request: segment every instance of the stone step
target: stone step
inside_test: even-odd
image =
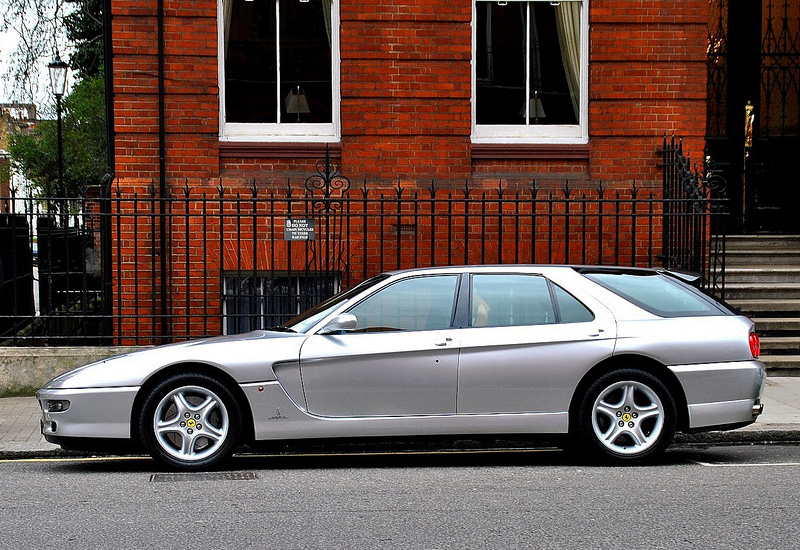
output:
[[[761,348],[767,355],[793,355],[800,354],[800,336],[766,336],[764,337],[760,337]]]
[[[780,317],[770,318],[760,317],[751,319],[756,323],[756,330],[761,334],[768,332],[796,332],[800,336],[800,312],[798,316],[792,318]]]
[[[763,362],[770,373],[774,376],[783,376],[800,374],[800,355],[764,355],[759,356],[759,360]]]
[[[753,319],[760,336],[762,354],[760,358],[773,375],[800,375],[800,235],[746,235],[729,237],[726,241],[725,298],[731,306],[738,308]]]
[[[800,317],[800,299],[791,300],[789,299],[767,300],[763,299],[735,299],[729,298],[726,293],[726,300],[729,305],[739,309],[745,314],[751,317],[772,316],[788,316],[796,313]]]
[[[786,282],[778,283],[761,284],[755,283],[730,283],[726,281],[725,290],[725,299],[730,301],[739,300],[800,300],[800,283],[790,283]]]
[[[726,268],[740,267],[761,266],[793,265],[800,269],[800,250],[726,250]]]
[[[725,241],[726,251],[743,250],[751,250],[760,251],[770,249],[783,249],[800,250],[800,236],[796,235],[738,235],[734,236],[727,236]]]
[[[733,283],[800,283],[800,267],[796,266],[774,266],[770,265],[767,267],[732,267],[728,264],[725,271],[726,279],[726,284]]]

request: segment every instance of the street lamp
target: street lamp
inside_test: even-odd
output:
[[[62,109],[61,100],[65,92],[68,69],[68,64],[61,59],[57,52],[55,59],[48,64],[52,91],[56,99],[57,121],[57,144],[58,166],[58,192],[62,200],[60,209],[62,216],[62,226],[66,227],[68,221],[66,211],[66,190],[64,185],[63,170],[63,151],[62,128]]]

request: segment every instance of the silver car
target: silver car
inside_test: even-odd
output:
[[[253,441],[384,436],[512,434],[563,434],[599,460],[626,464],[656,457],[669,445],[675,432],[736,428],[752,423],[764,407],[759,403],[765,376],[753,323],[668,272],[646,269],[568,266],[482,266],[415,269],[378,274],[274,329],[162,346],[89,364],[52,379],[36,394],[43,410],[42,429],[47,440],[67,448],[98,448],[129,442],[143,446],[155,459],[173,468],[206,469],[231,455],[239,445]]]

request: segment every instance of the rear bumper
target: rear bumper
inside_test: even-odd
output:
[[[688,429],[732,429],[754,422],[761,410],[760,401],[766,377],[763,363],[754,360],[737,362],[671,366],[670,370],[676,375],[684,391],[688,410]]]

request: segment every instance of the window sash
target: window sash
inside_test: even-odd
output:
[[[477,28],[478,6],[487,2],[497,2],[497,0],[477,0],[473,1],[472,74],[472,142],[480,144],[547,143],[588,143],[588,44],[589,33],[588,0],[561,0],[565,2],[573,2],[580,5],[580,49],[578,93],[578,124],[530,124],[530,119],[526,119],[524,124],[477,124],[477,117],[477,41]],[[531,64],[527,62],[526,69],[525,110],[530,113],[531,78],[528,73]],[[530,10],[526,10],[528,20],[526,27],[526,57],[530,58]],[[549,0],[505,0],[508,2],[532,4],[538,2],[553,3]]]
[[[218,0],[218,61],[219,97],[219,141],[258,141],[281,142],[299,141],[308,142],[327,142],[341,139],[340,108],[340,27],[339,0],[330,0],[331,10],[330,16],[331,68],[331,123],[281,122],[281,105],[284,99],[281,95],[280,58],[280,9],[278,0],[268,0],[275,2],[277,18],[276,25],[276,48],[278,77],[276,85],[278,86],[277,101],[277,122],[254,123],[236,122],[227,122],[225,90],[226,86],[225,65],[225,51],[229,27],[230,10],[226,15],[226,0]]]

